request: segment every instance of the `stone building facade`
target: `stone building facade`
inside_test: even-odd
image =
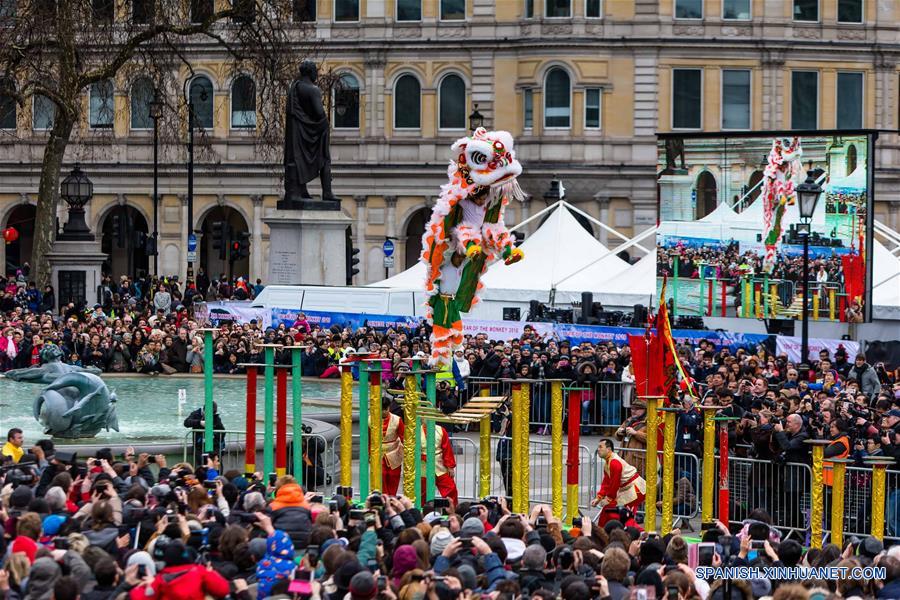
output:
[[[317,0],[312,31],[319,43],[324,67],[344,75],[342,91],[332,115],[335,192],[342,198],[342,210],[352,219],[351,238],[362,259],[355,284],[372,283],[414,264],[425,219],[445,176],[449,145],[468,131],[469,116],[477,106],[488,128],[512,131],[525,172],[521,180],[529,199],[508,209],[506,222],[515,223],[542,209],[552,177],[564,181],[567,201],[628,236],[656,224],[656,132],[784,129],[799,126],[826,129],[848,126],[897,130],[900,4],[873,0]],[[191,225],[200,235],[200,265],[216,276],[226,268],[209,246],[211,221],[222,220],[251,235],[251,256],[234,264],[234,273],[265,278],[269,235],[261,217],[280,198],[280,165],[258,159],[253,142],[254,104],[248,103],[246,81],[225,72],[215,45],[189,47],[198,87],[210,90],[207,131],[215,157],[195,164],[194,224],[187,221],[186,168],[181,148],[164,151],[160,163],[159,273],[185,275],[187,257],[186,238]],[[137,78],[113,81],[115,117],[103,132],[83,126],[79,143],[70,145],[67,170],[77,159],[94,182],[95,195],[88,209],[88,225],[104,238],[113,275],[154,267],[121,231],[152,231],[152,134],[137,115]],[[18,243],[0,248],[0,263],[11,269],[29,257],[28,223],[33,211],[45,133],[34,105],[18,110],[12,124],[1,119],[0,144],[0,228],[13,225],[23,232]],[[895,229],[900,227],[900,148],[896,134],[884,132],[879,139],[876,157],[876,217]],[[746,169],[726,175],[705,173],[697,188],[713,207],[741,188]],[[384,270],[381,247],[385,237],[396,238],[396,267]],[[600,240],[614,246],[612,235],[589,224]]]

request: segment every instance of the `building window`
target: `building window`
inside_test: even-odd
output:
[[[92,0],[91,2],[92,14],[95,22],[104,23],[112,23],[114,16],[114,0]]]
[[[214,0],[190,0],[190,13],[191,23],[202,23],[210,19],[214,13]]]
[[[751,17],[751,0],[723,0],[723,19],[730,20],[749,20]]]
[[[421,95],[421,89],[418,81],[413,75],[407,74],[399,77],[395,85],[394,94],[394,121],[396,129],[420,129]]]
[[[466,0],[440,0],[440,20],[464,20],[466,16]]]
[[[155,0],[133,0],[132,4],[132,23],[138,25],[144,25],[152,23],[155,11]]]
[[[114,117],[114,86],[112,80],[107,80],[90,85],[89,94],[89,123],[91,128],[112,128]]]
[[[36,93],[33,97],[32,118],[32,126],[34,130],[47,130],[52,129],[54,121],[56,107],[54,102],[50,98]]]
[[[452,74],[442,78],[439,88],[439,129],[466,129],[466,87],[462,78]]]
[[[800,21],[817,22],[819,19],[819,0],[793,0],[793,19],[796,21]]]
[[[673,81],[672,88],[672,127],[676,129],[701,129],[702,105],[701,89],[702,85],[702,69],[673,69],[672,76]]]
[[[534,18],[534,0],[525,0],[524,15],[525,18]]]
[[[154,87],[152,82],[146,78],[140,78],[134,82],[131,89],[130,100],[130,121],[132,130],[149,129],[153,128],[153,122],[150,116],[150,103],[153,99],[154,95]]]
[[[312,22],[316,20],[316,0],[292,0],[292,20],[295,22]]]
[[[255,128],[257,116],[256,113],[256,94],[254,81],[248,76],[243,75],[236,78],[232,84],[231,93],[231,128]]]
[[[722,129],[749,129],[751,120],[750,108],[751,104],[751,70],[728,70],[722,71]]]
[[[550,70],[545,76],[544,97],[544,128],[569,128],[571,124],[571,84],[569,75],[565,70],[557,67]]]
[[[360,88],[357,78],[349,72],[341,75],[339,82],[334,91],[334,113],[333,122],[335,128],[359,129],[360,121],[359,115],[360,111]]]
[[[211,82],[206,76],[197,76],[191,82],[189,90],[190,101],[193,107],[194,119],[195,128],[200,128],[211,129],[213,126],[213,87]]]
[[[0,129],[16,129],[16,102],[12,96],[2,92],[3,89],[13,87],[10,79],[0,79]]]
[[[396,7],[397,13],[396,17],[397,21],[420,21],[422,17],[421,6],[421,0],[397,0],[397,4]]]
[[[571,0],[545,0],[545,7],[546,17],[555,18],[563,18],[572,16],[571,4]]]
[[[585,9],[585,16],[588,18],[602,18],[601,5],[601,0],[586,0]]]
[[[791,79],[791,128],[796,129],[816,129],[818,118],[818,71],[793,71]]]
[[[232,0],[232,2],[234,13],[232,17],[232,21],[237,24],[250,24],[255,22],[256,18],[256,0]]]
[[[839,129],[858,129],[862,127],[863,116],[863,91],[864,77],[862,72],[838,72],[837,77],[837,117],[836,124]]]
[[[533,90],[529,89],[525,89],[523,92],[523,116],[524,114],[523,125],[524,129],[533,129]]]
[[[838,0],[838,22],[843,23],[863,23],[863,0]]]
[[[675,19],[703,19],[703,0],[676,0],[675,11]]]
[[[601,88],[587,88],[585,91],[585,128],[592,129],[599,129],[601,126]]]
[[[334,20],[337,22],[354,22],[359,20],[359,0],[335,0],[334,9]]]

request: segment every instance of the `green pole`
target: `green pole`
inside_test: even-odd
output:
[[[426,419],[426,486],[425,501],[436,498],[435,451],[435,423],[433,419]],[[436,406],[436,374],[432,372],[425,373],[426,393],[427,400],[432,407]]]
[[[701,261],[699,264],[699,281],[700,289],[698,301],[698,316],[705,316],[706,311],[705,310],[706,297],[705,292],[706,283],[704,277],[704,265]]]
[[[275,471],[274,466],[274,348],[268,345],[265,349],[265,395],[264,418],[264,475],[267,476]]]
[[[677,316],[678,310],[678,288],[679,284],[678,280],[679,276],[679,257],[675,255],[673,265],[673,278],[672,297],[673,301],[672,316]]]
[[[208,329],[204,333],[204,389],[205,393],[204,414],[205,431],[204,432],[204,453],[210,453],[214,452],[214,424],[213,393],[213,343],[212,330]]]
[[[293,476],[302,487],[303,484],[302,427],[302,378],[301,355],[297,347],[292,347],[292,416],[293,472]]]
[[[767,273],[764,277],[762,294],[764,303],[764,312],[765,318],[770,318],[770,311],[769,294],[768,292],[769,288],[769,282]]]
[[[369,419],[368,412],[369,389],[368,378],[368,362],[360,362],[359,375],[358,413],[359,415],[359,458],[359,478],[360,498],[364,501],[368,498],[369,492],[369,438],[368,423]]]
[[[421,433],[422,421],[417,409],[416,416],[415,429],[416,433],[415,438],[415,479],[416,483],[415,506],[420,509],[423,504],[421,480],[422,482],[422,471],[421,458],[422,454],[421,439]],[[416,375],[417,387],[417,391],[422,389],[421,375]],[[419,369],[421,365],[418,360],[413,359],[412,364],[414,370]]]

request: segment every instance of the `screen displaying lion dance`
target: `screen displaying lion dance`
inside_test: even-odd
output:
[[[427,319],[432,326],[431,343],[431,364],[443,367],[451,363],[453,350],[463,342],[462,314],[468,312],[478,301],[482,275],[493,260],[502,259],[508,265],[520,261],[524,256],[503,221],[504,209],[511,199],[522,199],[522,193],[516,180],[523,170],[515,157],[513,137],[506,131],[489,132],[479,127],[472,136],[459,139],[451,146],[452,156],[448,169],[449,182],[444,185],[423,236],[423,249],[421,260],[427,265],[426,292],[428,299]]]

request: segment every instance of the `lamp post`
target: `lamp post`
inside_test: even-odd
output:
[[[68,219],[62,232],[57,238],[61,240],[80,241],[93,241],[95,238],[86,224],[84,207],[92,197],[93,191],[93,183],[81,169],[77,162],[71,172],[60,184],[60,195],[68,206]]]
[[[809,317],[808,313],[809,297],[809,248],[810,222],[813,216],[817,202],[823,190],[812,175],[808,173],[806,181],[796,188],[801,222],[798,227],[798,232],[803,240],[803,304],[802,325],[801,358],[800,370],[804,377],[808,377],[809,366],[808,361],[809,348],[808,343],[808,325]]]
[[[565,198],[565,188],[560,178],[554,173],[551,180],[549,189],[543,194],[544,201],[548,206]]]
[[[469,129],[473,132],[479,128],[484,126],[484,117],[478,110],[478,105],[476,102],[473,106],[473,112],[468,116],[469,122]]]
[[[158,193],[158,122],[162,115],[163,102],[160,98],[158,89],[154,89],[154,93],[153,98],[149,104],[149,115],[153,122],[153,224],[152,243],[154,271],[154,275],[159,275],[158,266],[158,204],[159,200]]]
[[[188,127],[189,131],[188,146],[188,176],[187,203],[188,213],[187,217],[188,223],[188,240],[185,241],[190,246],[188,241],[194,233],[193,224],[193,176],[194,142],[195,115],[192,94],[188,83],[192,80],[186,80],[185,85],[184,94],[188,111]],[[193,261],[188,260],[187,267],[187,279],[193,279]],[[199,100],[205,102],[208,98],[206,90],[204,89],[198,93]]]

